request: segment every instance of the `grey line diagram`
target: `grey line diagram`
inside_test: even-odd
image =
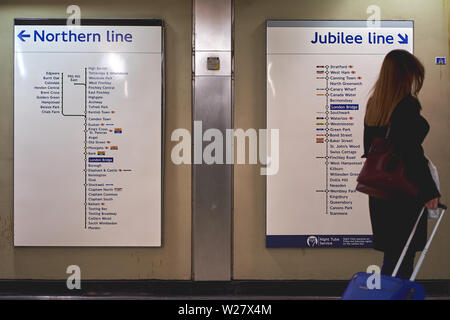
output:
[[[78,82],[73,83],[76,86],[84,86],[84,114],[65,114],[64,111],[64,73],[61,73],[61,115],[69,117],[84,117],[84,200],[85,222],[85,230],[87,227],[87,68],[84,68],[84,83]]]

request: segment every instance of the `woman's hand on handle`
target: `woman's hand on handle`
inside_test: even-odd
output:
[[[432,199],[425,203],[425,207],[431,210],[436,210],[438,206],[439,200],[439,198],[435,198],[433,199]]]

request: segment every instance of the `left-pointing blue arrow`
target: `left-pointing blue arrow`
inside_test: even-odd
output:
[[[25,41],[24,38],[28,38],[31,36],[28,34],[24,34],[25,30],[23,30],[18,34],[18,38],[22,41]]]

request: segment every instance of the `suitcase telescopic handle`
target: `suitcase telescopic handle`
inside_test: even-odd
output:
[[[426,244],[424,249],[421,255],[411,276],[410,281],[414,281],[415,278],[422,264],[427,252],[433,238],[435,234],[447,207],[445,204],[438,203],[438,206],[442,211],[436,223],[432,233]],[[418,225],[420,220],[422,217],[425,210],[425,205],[421,211],[419,216],[415,224],[409,237],[401,254],[394,270],[391,277],[396,277],[396,276],[405,256]]]
[[[447,208],[447,206],[443,204],[439,204],[438,207],[443,210],[442,211],[435,225],[431,235],[430,236],[422,252],[418,261],[410,278],[410,281],[414,281],[420,269],[424,259],[427,253],[434,236],[440,223]]]

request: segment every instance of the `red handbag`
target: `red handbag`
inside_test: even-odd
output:
[[[384,138],[374,138],[365,162],[361,171],[357,179],[357,183],[356,190],[374,197],[386,200],[400,197],[409,196],[418,197],[418,189],[416,185],[406,178],[405,167],[402,156],[396,150],[395,142],[391,139],[389,139],[390,125]]]

